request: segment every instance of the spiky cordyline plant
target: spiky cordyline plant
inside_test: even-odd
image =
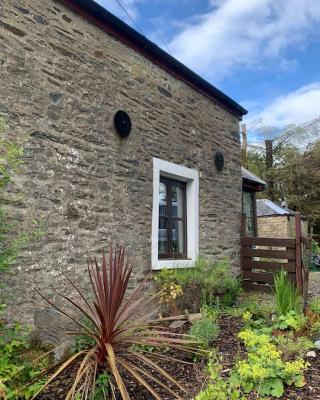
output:
[[[79,351],[63,362],[58,365],[46,383],[34,398],[42,391],[64,370],[74,364],[78,365],[77,371],[74,382],[65,399],[70,400],[77,398],[85,399],[92,398],[96,379],[98,374],[104,371],[111,373],[123,400],[130,399],[123,377],[123,371],[130,375],[140,384],[145,387],[154,398],[162,400],[157,391],[151,383],[168,391],[175,398],[180,399],[178,392],[182,391],[188,393],[183,386],[158,365],[154,360],[142,353],[134,350],[134,345],[142,345],[153,346],[157,348],[168,347],[192,353],[199,352],[196,341],[187,339],[182,335],[167,331],[160,324],[162,320],[150,320],[150,310],[154,304],[157,295],[147,296],[144,289],[146,279],[126,297],[129,281],[132,271],[132,265],[125,262],[125,250],[122,245],[116,253],[110,247],[109,264],[104,254],[100,268],[96,259],[91,260],[88,266],[88,272],[92,290],[93,300],[87,299],[77,286],[67,277],[68,282],[78,295],[80,303],[64,295],[60,295],[77,310],[77,316],[57,306],[37,291],[46,301],[58,311],[72,320],[80,330],[68,333],[75,335],[84,335],[91,339],[94,344],[89,348]],[[176,362],[181,361],[156,351],[152,353],[152,358],[166,359]],[[160,379],[154,377],[154,371],[159,375]],[[91,322],[85,325],[84,318]],[[170,388],[164,381],[171,382]]]

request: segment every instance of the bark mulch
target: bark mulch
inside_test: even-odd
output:
[[[169,350],[163,354],[183,361],[188,362],[188,364],[178,362],[170,360],[166,361],[162,359],[154,358],[151,352],[148,356],[186,388],[190,395],[187,395],[181,391],[177,393],[185,400],[194,398],[200,390],[205,379],[202,371],[205,365],[205,360],[194,363],[193,356],[183,352]],[[36,398],[40,400],[64,400],[68,391],[72,385],[79,363],[62,373],[44,392]],[[121,370],[121,374],[125,382],[129,395],[132,400],[150,400],[154,397],[141,386],[126,372]],[[175,397],[163,388],[157,386],[156,390],[163,400],[173,400]],[[190,326],[186,325],[182,328],[171,330],[175,333],[188,333]],[[161,381],[161,377],[153,370],[148,368],[147,372]],[[165,380],[164,384],[177,391],[177,387]],[[146,381],[155,388],[155,383],[149,380],[145,377]],[[121,400],[120,394],[116,393],[117,400]]]
[[[223,368],[222,375],[227,377],[232,367],[238,358],[243,356],[245,352],[238,339],[237,334],[242,327],[241,318],[226,315],[222,315],[219,319],[220,333],[217,339],[213,344],[221,361]],[[205,361],[197,361],[191,365],[178,363],[173,361],[164,361],[162,360],[157,363],[188,389],[191,395],[187,397],[184,393],[179,393],[183,399],[188,400],[192,399],[206,384],[206,378],[202,371],[205,365]],[[281,399],[284,400],[320,400],[320,351],[317,351],[317,358],[309,360],[310,366],[305,374],[306,384],[302,389],[288,387]],[[50,386],[45,392],[36,398],[40,400],[64,400],[69,387],[71,386],[77,368],[73,368],[64,373],[54,382]],[[132,379],[129,375],[124,374],[124,379],[126,383],[129,394],[132,400],[152,400],[152,396]],[[184,353],[175,351],[170,351],[167,355],[186,361],[192,361],[191,357]],[[173,396],[160,388],[156,389],[163,400],[174,400]],[[185,325],[184,327],[174,331],[176,332],[187,332],[189,327]],[[260,398],[257,395],[253,394],[248,397],[248,400],[256,400]],[[148,372],[154,375],[154,371],[149,370]],[[118,394],[117,399],[121,400]]]

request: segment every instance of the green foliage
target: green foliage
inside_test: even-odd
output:
[[[311,252],[315,253],[316,254],[320,254],[320,247],[318,243],[319,242],[316,242],[313,238],[311,241]]]
[[[275,276],[274,281],[275,286],[274,291],[276,310],[279,316],[288,315],[292,311],[296,312],[297,314],[301,313],[301,306],[302,302],[301,297],[297,289],[291,281],[289,280],[287,271],[281,270],[281,272]]]
[[[281,351],[283,359],[290,359],[300,357],[298,358],[303,358],[306,354],[307,351],[313,348],[313,342],[309,338],[302,336],[295,337],[293,333],[294,332],[290,332],[286,335],[274,336],[273,340],[279,350]]]
[[[316,314],[320,314],[320,298],[316,298],[312,300],[309,306],[312,312]]]
[[[258,293],[245,293],[245,296],[242,296],[239,300],[236,307],[228,310],[229,313],[233,315],[242,316],[246,312],[250,312],[252,320],[264,319],[268,319],[270,315],[274,312],[274,302],[270,299],[265,297],[267,295],[262,295]]]
[[[244,323],[245,328],[257,331],[260,333],[270,334],[273,330],[269,321],[266,316],[258,316],[253,314],[249,311],[245,311],[243,314],[242,319]]]
[[[219,331],[219,326],[215,320],[212,316],[208,314],[203,310],[202,315],[203,313],[202,319],[198,320],[193,323],[190,329],[190,334],[199,340],[204,346],[209,347],[209,344],[218,337]]]
[[[284,362],[281,357],[282,353],[279,351],[269,335],[261,334],[249,329],[246,329],[239,333],[239,338],[244,342],[247,352],[247,358],[237,362],[233,371],[231,378],[233,385],[241,387],[245,393],[249,393],[254,390],[263,396],[271,395],[278,398],[284,393],[284,384],[292,385],[299,387],[304,386],[304,378],[303,373],[306,367],[306,363],[301,359]]]
[[[311,334],[315,336],[318,336],[320,333],[320,321],[317,321],[313,323],[311,329]]]
[[[5,139],[4,135],[7,129],[6,123],[4,119],[0,117],[0,189],[4,188],[10,181],[12,173],[18,171],[20,164],[22,163],[21,158],[23,154],[23,150],[20,142]]]
[[[175,282],[175,278],[174,275],[173,270],[168,269],[164,269],[156,275],[154,276],[154,280],[161,291],[161,296],[160,301],[163,303],[168,303],[176,299],[183,294],[183,290],[181,285]]]
[[[18,225],[10,222],[10,216],[3,207],[0,207],[0,272],[7,272],[10,268],[16,262],[19,251],[33,240],[38,238],[42,233],[38,225],[37,221],[33,221],[34,226],[30,230],[30,232],[21,232]],[[22,163],[23,149],[23,144],[24,138],[16,139],[18,140],[7,139],[7,128],[6,121],[0,117],[0,191],[4,191],[11,180],[13,174],[19,172]]]
[[[233,278],[227,283],[226,288],[226,292],[224,293],[221,304],[225,307],[230,307],[234,306],[238,297],[242,290],[241,283],[240,279]]]
[[[100,374],[97,378],[95,383],[95,387],[93,397],[94,400],[103,400],[107,399],[107,396],[110,390],[110,376],[105,372]]]
[[[212,305],[217,303],[218,295],[222,295],[222,303],[229,306],[233,305],[240,292],[241,288],[239,280],[232,275],[229,260],[223,259],[212,264],[203,258],[199,257],[192,268],[164,269],[158,273],[154,278],[157,286],[160,290],[164,290],[173,285],[180,285],[184,294],[189,288],[193,296],[192,301],[201,307],[203,304]]]
[[[269,194],[277,201],[280,199],[286,198],[289,208],[302,212],[316,229],[320,233],[320,176],[318,172],[320,169],[320,140],[313,141],[307,148],[294,146],[294,144],[288,144],[288,140],[291,134],[296,138],[300,135],[306,134],[302,127],[293,129],[284,129],[282,133],[278,134],[274,137],[273,154],[273,164],[272,168],[266,169],[266,157],[265,152],[255,151],[248,151],[248,169],[267,180],[273,182],[272,193]]]
[[[223,378],[221,374],[222,368],[220,361],[214,353],[211,353],[207,367],[207,372],[209,380],[207,387],[203,390],[197,395],[196,400],[245,400],[245,397],[242,396],[236,386],[232,385],[230,380]]]
[[[8,400],[31,399],[36,392],[43,386],[43,379],[27,387],[23,387],[31,380],[45,369],[48,363],[48,358],[45,358],[33,364],[32,359],[37,358],[39,354],[33,355],[28,343],[27,336],[28,330],[22,327],[17,323],[9,325],[0,319],[0,398],[4,398]]]
[[[301,314],[297,314],[295,311],[291,311],[284,315],[280,315],[273,326],[274,329],[286,330],[290,329],[296,331],[302,329],[306,322],[306,318],[300,313]]]

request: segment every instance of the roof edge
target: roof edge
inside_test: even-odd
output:
[[[73,11],[82,16],[106,32],[114,36],[149,59],[156,64],[160,66],[175,77],[185,82],[194,89],[216,102],[241,119],[243,115],[246,115],[248,111],[239,104],[180,62],[159,47],[148,39],[125,23],[101,6],[92,0],[58,0],[63,4]]]

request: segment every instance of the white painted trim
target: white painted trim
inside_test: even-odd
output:
[[[152,269],[157,270],[166,268],[191,267],[198,256],[199,250],[199,174],[197,170],[192,169],[173,163],[156,158],[153,158],[153,199],[152,222],[152,244],[151,255]],[[159,213],[159,193],[160,175],[169,177],[186,182],[187,214],[187,260],[158,260],[158,235]]]

